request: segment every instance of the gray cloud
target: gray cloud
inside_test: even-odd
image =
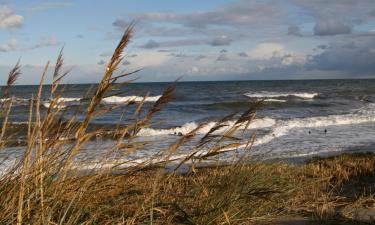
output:
[[[238,56],[243,57],[248,57],[248,54],[245,52],[240,52],[239,51]]]
[[[319,19],[316,24],[314,28],[314,34],[319,36],[330,35],[347,34],[351,33],[352,28],[348,25],[336,20],[337,19]]]
[[[320,49],[324,50],[328,48],[328,46],[323,44],[322,45],[318,45],[317,48]]]
[[[158,50],[158,52],[176,52],[176,50],[170,49],[162,49]]]
[[[288,35],[292,35],[301,36],[301,31],[299,26],[296,25],[292,25],[288,27],[288,31],[287,33]]]
[[[224,36],[216,37],[210,41],[208,43],[213,46],[226,46],[230,45],[233,40],[227,36],[223,35]]]
[[[125,66],[132,64],[128,61],[126,60],[125,60],[123,60],[122,65]]]
[[[106,62],[104,60],[100,60],[97,64],[100,65],[104,65]]]
[[[266,22],[279,20],[285,12],[281,9],[285,6],[280,5],[278,1],[265,1],[261,2],[255,1],[241,0],[226,5],[215,10],[210,11],[189,13],[185,14],[169,13],[133,13],[128,16],[137,21],[164,22],[182,24],[183,26],[197,28],[204,28],[210,25],[242,25],[247,26],[251,24],[255,25]]]
[[[160,45],[159,43],[153,40],[149,40],[148,42],[141,46],[141,48],[151,49],[159,47]]]
[[[168,55],[176,57],[178,58],[182,58],[187,57],[187,55],[182,53],[172,53]]]
[[[201,39],[185,39],[173,41],[170,41],[158,42],[151,39],[146,43],[138,47],[149,49],[151,49],[165,47],[173,47],[184,46],[201,45],[209,43],[208,41]]]
[[[375,69],[375,35],[357,35],[343,40],[339,40],[335,42],[330,44],[330,46],[321,53],[317,55],[310,57],[306,65],[306,69],[314,69],[326,71],[339,71],[351,74],[354,76],[359,76],[367,74],[374,75]]]
[[[24,20],[22,16],[15,14],[14,13],[9,7],[3,5],[2,7],[0,4],[0,29],[12,29],[21,27],[23,23],[23,19]]]
[[[110,52],[104,52],[99,55],[101,57],[108,57],[112,55],[112,53]]]
[[[195,57],[195,60],[199,60],[198,61],[207,57],[204,55],[197,55],[199,56]]]
[[[225,54],[221,54],[221,56],[220,54],[216,60],[217,61],[225,61],[229,60],[228,56]]]

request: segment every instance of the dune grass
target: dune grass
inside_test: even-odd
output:
[[[63,71],[63,50],[58,56],[53,69],[53,81],[50,92],[50,106],[43,114],[41,108],[41,99],[44,81],[51,67],[49,61],[45,66],[38,89],[29,102],[29,116],[23,154],[16,164],[0,176],[0,224],[252,224],[267,223],[282,215],[300,215],[327,222],[355,222],[355,208],[374,206],[374,197],[371,191],[375,165],[375,156],[371,154],[345,155],[327,159],[315,159],[304,165],[290,165],[282,163],[250,162],[244,158],[229,165],[211,163],[208,167],[198,167],[206,160],[241,146],[242,151],[248,151],[257,136],[255,132],[249,136],[240,138],[234,134],[239,132],[240,127],[248,127],[256,116],[256,110],[262,103],[257,101],[245,112],[229,115],[223,118],[192,147],[190,152],[181,156],[176,160],[175,155],[180,147],[193,139],[204,124],[184,135],[153,159],[135,162],[130,159],[112,162],[110,167],[99,167],[120,151],[123,155],[134,153],[143,144],[136,139],[138,133],[144,128],[152,126],[152,118],[173,98],[174,84],[165,90],[162,95],[151,107],[145,108],[145,97],[142,102],[137,102],[131,118],[134,122],[115,127],[111,131],[100,129],[89,129],[94,118],[109,112],[118,106],[106,106],[101,103],[103,98],[107,97],[110,90],[129,83],[120,81],[137,71],[117,73],[123,59],[123,53],[132,36],[134,26],[130,25],[125,32],[108,63],[101,81],[82,98],[89,100],[87,105],[82,104],[74,115],[66,120],[60,99],[64,92],[60,85],[61,80],[68,74],[69,70]],[[102,161],[98,163],[98,168],[87,171],[82,171],[76,161],[76,157],[87,143],[103,133],[113,136],[113,145],[103,150],[104,154]],[[9,118],[12,108],[13,98],[10,91],[12,86],[20,74],[21,64],[17,63],[10,73],[7,85],[2,90],[2,97],[10,100],[1,102],[1,119],[2,123],[0,141],[1,151],[6,151],[12,138],[12,131],[8,131],[10,124]],[[177,168],[184,165],[187,170],[166,171],[166,167],[173,160]],[[235,119],[234,126],[229,126],[226,122]],[[217,135],[216,131],[224,127],[226,131]],[[78,113],[83,113],[83,119],[79,120]]]

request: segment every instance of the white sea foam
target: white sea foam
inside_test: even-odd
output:
[[[0,99],[0,103],[9,102],[7,101],[13,100],[13,104],[14,102],[18,103],[22,102],[26,102],[29,100],[27,99],[15,97],[10,97],[12,98],[2,98]]]
[[[72,98],[66,97],[62,97],[58,99],[57,100],[56,104],[57,103],[54,107],[55,108],[61,109],[65,108],[70,104],[73,102],[77,102],[81,101],[81,98]],[[42,103],[44,107],[49,108],[51,107],[51,102],[49,101],[47,101]]]
[[[55,105],[53,108],[63,109],[67,107],[65,104],[60,104],[62,103]],[[41,104],[46,108],[50,108],[51,107],[51,103],[49,102],[45,102]]]
[[[252,98],[272,98],[285,97],[292,96],[300,98],[309,99],[311,99],[319,95],[317,94],[319,93],[306,93],[300,92],[302,93],[294,92],[279,93],[277,92],[260,92],[258,93],[246,93],[245,96]]]
[[[139,102],[143,101],[144,97],[138,96],[112,96],[103,99],[102,102],[108,104],[117,104],[133,102]],[[150,96],[146,97],[145,102],[155,102],[162,96],[160,95],[156,96]]]
[[[267,143],[274,139],[288,134],[291,130],[301,128],[315,128],[333,126],[353,125],[358,124],[375,122],[375,116],[374,112],[371,113],[372,104],[360,110],[356,113],[353,113],[341,115],[333,115],[317,117],[301,118],[284,121],[278,121],[277,125],[273,129],[269,134],[262,137],[256,140],[255,145],[259,145]]]
[[[270,98],[272,99],[265,99],[264,102],[278,102],[282,103],[287,102],[286,100],[274,99]]]
[[[58,103],[61,102],[74,102],[79,101],[82,99],[80,98],[72,98],[66,97],[62,97],[58,99]]]
[[[192,131],[198,127],[198,124],[195,122],[190,122],[185,124],[180,127],[171,128],[169,129],[160,129],[144,128],[140,131],[138,135],[141,136],[148,136],[171,135],[183,135],[187,134]],[[260,119],[256,119],[249,125],[248,129],[258,129],[270,127],[274,126],[276,122],[275,123],[275,119],[267,118],[268,117]],[[209,122],[200,129],[197,133],[200,134],[205,134],[211,130],[216,124],[216,122]],[[235,121],[229,121],[225,123],[227,126],[221,128],[215,131],[215,133],[222,133],[230,127],[234,125]],[[240,127],[241,130],[245,127]]]

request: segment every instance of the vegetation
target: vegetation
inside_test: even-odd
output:
[[[84,145],[98,135],[109,131],[101,129],[91,130],[90,125],[94,118],[112,110],[114,106],[103,106],[101,102],[103,98],[108,97],[108,91],[117,86],[128,84],[118,81],[134,72],[114,75],[122,61],[124,49],[131,38],[133,27],[129,25],[108,63],[101,82],[83,97],[90,100],[87,106],[81,105],[80,109],[67,120],[60,106],[64,89],[59,87],[60,82],[69,72],[62,72],[63,58],[61,51],[54,66],[53,79],[50,96],[51,105],[42,115],[40,105],[44,80],[50,67],[50,62],[46,64],[37,92],[29,103],[29,118],[23,156],[15,166],[4,172],[0,178],[0,224],[252,224],[269,223],[277,217],[285,215],[300,215],[327,223],[353,222],[357,220],[356,209],[374,206],[375,200],[370,188],[374,186],[375,155],[369,154],[345,155],[327,159],[314,159],[304,165],[291,165],[282,163],[250,162],[245,158],[226,166],[212,163],[205,167],[199,167],[203,161],[241,146],[246,151],[250,149],[256,135],[254,132],[248,139],[235,137],[234,133],[241,127],[247,127],[255,117],[255,113],[261,102],[257,102],[248,110],[240,114],[232,114],[221,119],[199,142],[188,154],[181,156],[177,159],[172,157],[184,143],[191,141],[202,126],[181,137],[163,152],[148,161],[114,160],[116,153],[131,154],[144,144],[136,140],[137,133],[143,128],[151,126],[151,119],[173,96],[174,84],[166,89],[160,99],[142,115],[146,95],[142,102],[137,102],[132,118],[132,123],[117,127],[109,133],[114,139],[113,146],[102,150],[106,152],[98,167],[88,171],[82,171],[74,160]],[[2,124],[0,138],[2,152],[9,144],[13,132],[7,132],[9,125],[8,119],[12,108],[12,98],[9,91],[20,74],[20,66],[18,62],[10,72],[7,84],[2,90],[2,97],[10,100],[2,102],[1,109]],[[188,169],[184,171],[178,169],[166,172],[165,168],[174,160],[177,169],[184,165]],[[229,127],[225,122],[236,117],[236,123]],[[215,131],[224,127],[228,127],[223,134],[217,135]],[[85,112],[83,120],[78,120],[78,112]],[[108,159],[113,163],[108,167],[102,167]]]

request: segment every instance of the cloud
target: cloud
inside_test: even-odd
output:
[[[33,13],[37,12],[46,11],[52,9],[60,8],[64,8],[72,6],[73,4],[69,2],[45,2],[43,3],[29,7],[28,10],[29,11]]]
[[[139,46],[140,48],[151,49],[159,48],[164,47],[175,47],[184,46],[201,45],[209,43],[205,40],[201,39],[184,39],[168,41],[160,42],[155,41],[151,39],[152,40],[150,40],[144,44]],[[163,51],[158,51],[160,52],[164,51],[162,50]]]
[[[182,58],[187,57],[187,55],[183,53],[172,53],[168,55],[176,57],[178,58]]]
[[[100,65],[104,65],[106,62],[107,61],[101,60],[96,64]]]
[[[204,28],[211,25],[241,25],[245,26],[252,25],[256,25],[267,22],[279,20],[284,11],[280,9],[284,7],[277,2],[279,1],[261,1],[263,2],[255,1],[242,0],[227,4],[222,7],[209,11],[195,12],[182,14],[172,13],[161,13],[157,12],[153,13],[133,13],[129,14],[130,18],[137,21],[145,21],[154,23],[157,22],[165,22],[179,24],[187,27],[198,28]]]
[[[225,49],[223,49],[219,52],[222,53],[226,53],[229,52]]]
[[[102,54],[101,52],[99,56],[102,57],[108,57],[112,55],[112,53],[110,52],[103,52]]]
[[[213,38],[210,42],[209,40],[209,44],[213,46],[229,46],[233,40],[227,36],[225,35],[222,36]]]
[[[337,40],[333,42],[322,52],[309,58],[305,68],[312,70],[311,69],[326,71],[338,71],[355,76],[359,76],[367,74],[374,75],[375,67],[375,52],[371,50],[375,48],[375,35],[355,35],[348,38],[341,40]]]
[[[81,34],[77,34],[76,37],[80,39],[83,39],[84,37],[85,36]]]
[[[199,60],[198,61],[207,57],[208,56],[203,55],[199,55],[195,57],[195,60]]]
[[[148,42],[141,46],[142,48],[151,49],[159,47],[160,45],[159,43],[153,40],[149,40]]]
[[[227,55],[225,54],[221,54],[221,56],[220,54],[216,60],[217,61],[228,61],[229,59]]]
[[[248,37],[262,31],[269,29],[267,26],[277,26],[288,20],[287,16],[288,14],[286,5],[273,0],[258,1],[240,0],[236,0],[231,2],[217,7],[211,10],[182,13],[160,12],[140,12],[130,13],[123,18],[117,18],[112,24],[117,31],[122,30],[129,24],[128,21],[137,21],[137,36],[150,38],[162,45],[157,37],[198,37],[201,39],[191,42],[183,42],[176,40],[175,42],[185,46],[189,44],[196,45],[228,46],[237,41],[246,39]]]
[[[45,37],[41,37],[38,43],[31,47],[29,48],[32,49],[36,49],[41,48],[54,46],[58,46],[60,43],[58,42],[56,37],[52,35],[53,36]]]
[[[22,16],[13,13],[13,12],[9,7],[0,5],[0,29],[11,29],[20,28],[22,25],[24,20]]]
[[[137,60],[131,61],[131,65],[136,69],[147,67],[150,67],[161,66],[166,62],[172,58],[170,55],[164,53],[158,52],[142,51],[137,53],[138,57],[142,59],[143,60]]]
[[[118,28],[123,29],[127,27],[130,23],[129,23],[126,21],[122,19],[116,19],[112,24],[113,26]]]
[[[126,60],[125,60],[123,60],[122,65],[125,66],[132,64],[128,61]]]
[[[316,24],[314,28],[314,34],[319,36],[332,35],[347,34],[351,33],[352,29],[351,26],[348,25],[335,19],[319,19]]]
[[[292,25],[288,27],[288,31],[287,34],[290,35],[301,36],[301,30],[299,26],[295,25]]]
[[[7,43],[3,44],[0,44],[0,52],[8,52],[14,50],[16,50],[17,46],[17,40],[13,38],[14,39],[10,39]]]
[[[238,56],[243,57],[248,57],[248,54],[245,52],[240,52],[239,51]]]
[[[322,45],[318,45],[317,48],[320,49],[324,50],[328,48],[328,46],[324,44],[320,44]]]
[[[268,43],[261,43],[256,46],[255,49],[251,50],[248,55],[253,59],[270,59],[274,57],[277,57],[283,54],[285,50],[285,46],[283,44],[279,43],[270,42]]]

